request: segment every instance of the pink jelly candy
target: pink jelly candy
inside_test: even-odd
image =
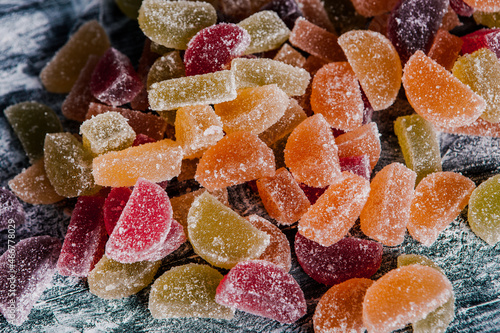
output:
[[[278,266],[269,262],[261,260],[251,260],[239,263],[231,269],[229,273],[223,278],[216,290],[216,302],[234,308],[260,316],[273,319],[283,323],[292,323],[305,315],[307,310],[304,295],[299,285],[290,274]]]
[[[370,160],[368,154],[364,154],[356,156],[348,156],[339,158],[339,163],[342,171],[348,171],[365,178],[365,179],[370,180],[371,173]]]
[[[474,32],[461,37],[462,41],[463,41],[462,50],[461,50],[463,54],[469,54],[474,52],[482,48],[487,48],[494,53],[498,57],[500,57],[500,29],[481,29]]]
[[[107,232],[110,236],[132,192],[128,187],[120,187],[118,188],[112,188],[105,201],[104,208],[104,221]]]
[[[187,239],[184,230],[183,226],[175,220],[172,220],[171,226],[168,234],[164,242],[159,244],[148,251],[144,252],[144,260],[150,261],[152,262],[160,260],[179,248]]]

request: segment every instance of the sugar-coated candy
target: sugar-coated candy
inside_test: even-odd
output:
[[[358,218],[370,192],[370,186],[369,181],[362,177],[348,172],[342,172],[335,183],[331,184],[327,189],[302,217],[299,221],[298,230],[303,236],[324,246],[329,246],[341,240],[348,232]]]
[[[185,67],[182,59],[180,55],[179,51],[172,51],[163,55],[154,62],[151,67],[148,73],[147,78],[147,89],[154,83],[160,82],[165,80],[182,77],[186,76],[185,71]]]
[[[462,16],[469,17],[474,13],[474,8],[470,7],[467,3],[464,2],[464,0],[450,0],[450,5],[454,12],[455,11],[458,15]]]
[[[306,61],[306,59],[300,52],[296,50],[288,44],[286,42],[280,49],[273,59],[274,60],[280,61],[286,64],[291,65],[297,67],[303,67]],[[290,0],[291,3],[294,0]]]
[[[26,214],[22,205],[17,198],[15,194],[10,191],[6,188],[0,187],[0,230],[6,230],[4,229],[14,230],[18,226],[24,223],[26,219]]]
[[[305,273],[318,282],[329,286],[337,284],[353,278],[369,278],[377,272],[381,265],[383,249],[382,245],[373,241],[349,237],[344,238],[329,246],[324,246],[303,236],[300,232],[296,234],[294,246],[298,261]]]
[[[289,104],[289,99],[286,93],[275,84],[272,84],[263,86],[238,90],[238,94],[236,99],[214,105],[215,113],[219,116],[222,121],[224,132],[228,134],[240,131],[244,131],[250,133],[258,135],[276,123],[284,114]]]
[[[420,51],[418,51],[411,56],[405,66],[402,80],[408,100],[416,112],[425,119],[435,125],[447,127],[455,127],[468,125],[475,121],[484,111],[486,107],[486,103],[483,98],[476,94],[466,85],[461,82],[444,68]]]
[[[370,180],[372,170],[370,166],[370,160],[368,154],[363,154],[356,156],[348,156],[339,158],[339,162],[341,171],[347,171],[365,178],[365,179]]]
[[[371,122],[367,124],[357,128],[354,130],[341,135],[335,138],[335,142],[338,148],[338,154],[339,158],[354,156],[359,156],[365,154],[369,156],[371,169],[373,170],[379,159],[381,151],[380,136],[376,122]]]
[[[496,0],[463,0],[466,4],[470,6],[476,10],[487,12],[496,12],[500,11],[500,3]]]
[[[195,178],[201,185],[211,191],[238,184],[264,177],[273,176],[275,172],[275,163],[273,151],[255,135],[247,132],[237,132],[227,135],[212,146],[205,152],[199,162],[196,173]]]
[[[40,74],[40,78],[47,91],[57,93],[66,93],[70,92],[82,69],[85,65],[90,55],[102,56],[110,47],[110,42],[104,29],[95,19],[82,25],[71,37],[67,42],[55,55],[50,61],[42,70]]]
[[[500,55],[500,29],[480,29],[471,33],[461,37],[463,43],[461,53],[464,54],[471,53],[485,47],[489,49],[496,54],[498,58]]]
[[[472,16],[473,16],[474,21],[479,25],[488,26],[486,27],[493,28],[499,28],[500,26],[499,22],[500,17],[499,12],[492,12],[474,11]]]
[[[181,50],[185,50],[190,39],[199,31],[216,23],[217,17],[216,11],[211,4],[204,2],[176,1],[150,0],[144,0],[140,9],[138,19],[140,27],[144,34],[154,42],[167,47]]]
[[[398,1],[399,0],[385,0],[379,1],[357,0],[351,0],[357,13],[366,17],[371,17],[383,14],[392,10]]]
[[[436,172],[428,175],[420,181],[415,190],[414,197],[411,204],[410,217],[407,227],[410,235],[425,246],[429,246],[437,239],[439,235],[460,213],[468,203],[471,194],[476,186],[470,179],[458,173],[452,172]]]
[[[500,241],[500,219],[498,215],[498,212],[500,208],[499,190],[500,184],[500,175],[496,175],[481,183],[472,193],[469,201],[468,216],[468,221],[471,228],[474,233],[490,245],[493,246]]]
[[[281,19],[287,26],[290,29],[292,29],[297,18],[301,17],[302,13],[299,6],[295,0],[272,0],[259,9],[264,10],[270,10],[276,12]]]
[[[401,80],[402,68],[399,56],[391,42],[383,35],[377,32],[365,30],[355,30],[343,34],[339,37],[338,41],[359,81],[361,86],[371,105],[375,111],[386,109],[394,103],[401,85]]]
[[[335,28],[330,19],[330,15],[326,10],[323,1],[319,0],[295,0],[303,14],[304,18],[316,25],[330,32],[335,33]]]
[[[153,182],[161,182],[170,179],[180,174],[181,168],[181,164],[183,156],[183,151],[179,144],[169,139],[164,139],[159,141],[129,148],[119,151],[113,151],[99,156],[93,159],[92,164],[92,173],[97,184],[105,186],[119,187],[128,186],[133,186],[139,177],[141,177]]]
[[[62,126],[60,121],[55,112],[49,107],[43,104],[36,102],[22,102],[9,106],[4,110],[4,114],[19,139],[24,150],[29,159],[32,164],[43,157],[44,139],[47,133],[62,132]]]
[[[440,28],[437,32],[432,45],[428,53],[428,56],[442,66],[448,70],[451,70],[460,53],[462,48],[463,42],[461,38],[450,33],[444,29]]]
[[[132,19],[136,20],[138,16],[138,12],[141,6],[143,0],[114,0],[118,7],[122,12],[124,14],[128,17]]]
[[[253,314],[276,320],[282,323],[292,323],[296,321],[306,314],[306,302],[302,291],[299,285],[290,274],[278,266],[266,261],[260,260],[253,260],[240,263],[233,267],[220,283],[216,291],[216,302],[220,304],[232,307]]]
[[[222,274],[210,266],[190,263],[185,265],[174,267],[160,276],[154,283],[151,288],[148,307],[153,317],[157,319],[176,318],[187,318],[191,317],[200,318],[229,319],[233,318],[234,310],[229,307],[216,303],[215,299],[217,286],[223,278]]]
[[[152,282],[156,273],[161,265],[161,261],[143,261],[131,263],[121,263],[109,258],[105,254],[95,266],[88,276],[89,291],[93,294],[104,299],[118,299],[134,295],[147,286]]]
[[[293,130],[286,143],[286,147],[284,153],[286,166],[289,168],[295,179],[299,182],[315,187],[324,187],[335,182],[340,175],[340,169],[338,157],[338,152],[332,132],[327,122],[320,113],[306,119]]]
[[[448,6],[447,10],[444,16],[443,17],[441,25],[439,29],[442,29],[447,31],[451,31],[455,28],[460,26],[464,23],[461,22],[459,17],[455,11],[449,6]]]
[[[59,239],[48,236],[38,236],[20,240],[15,246],[10,248],[0,256],[0,311],[9,323],[17,326],[21,325],[27,320],[31,310],[46,288],[49,286],[53,276],[56,272],[56,264],[61,248],[61,243]],[[15,264],[12,266],[13,259]]]
[[[113,231],[130,196],[132,192],[131,188],[125,187],[116,187],[111,189],[111,190],[106,198],[103,209],[103,214],[104,222],[107,234],[111,235]]]
[[[103,215],[103,210],[105,198],[98,196],[80,196],[72,213],[71,219],[65,237],[57,264],[57,270],[60,275],[68,276],[87,277],[89,273],[104,254],[104,249],[107,239],[107,235]]]
[[[330,333],[337,332],[364,333],[366,329],[363,323],[362,315],[363,311],[363,300],[367,289],[373,284],[372,280],[365,278],[353,278],[330,288],[320,299],[316,307],[313,318],[314,333]]]
[[[375,175],[370,185],[370,194],[366,203],[360,215],[361,229],[364,234],[388,246],[396,246],[403,242],[410,215],[410,206],[413,198],[415,182],[417,174],[403,165],[395,162],[386,166]]]
[[[194,200],[189,211],[187,220],[188,224],[188,234],[189,240],[198,255],[214,266],[228,269],[234,266],[239,262],[260,257],[270,243],[270,238],[268,234],[256,228],[249,222],[231,209],[223,204],[208,192],[204,192]]]
[[[144,252],[144,259],[148,261],[155,261],[160,260],[172,253],[180,247],[187,239],[186,234],[182,225],[176,221],[172,220],[171,226],[169,231],[165,239],[162,243],[157,244],[157,246],[153,247],[148,251]]]
[[[238,26],[246,30],[249,34],[251,38],[250,44],[246,49],[244,53],[249,54],[268,51],[279,48],[289,37],[290,31],[285,24],[280,18],[276,12],[265,10],[256,13],[238,23]]]

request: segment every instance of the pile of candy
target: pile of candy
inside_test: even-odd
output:
[[[125,14],[136,20],[147,39],[137,71],[127,56],[111,46],[105,31],[96,20],[84,23],[39,74],[46,91],[68,94],[60,110],[65,117],[80,123],[79,133],[65,132],[55,111],[35,101],[12,105],[3,112],[33,165],[9,181],[10,189],[0,188],[0,229],[22,224],[27,219],[18,198],[29,204],[52,204],[67,198],[77,198],[64,241],[48,236],[26,238],[0,257],[0,310],[10,324],[21,325],[55,274],[86,278],[91,293],[106,300],[131,296],[150,285],[149,310],[155,319],[195,317],[231,320],[236,309],[284,323],[294,323],[308,312],[303,290],[290,273],[292,255],[313,280],[331,287],[318,302],[313,319],[314,332],[389,332],[412,324],[415,332],[444,332],[454,316],[454,295],[451,283],[437,265],[423,256],[405,255],[398,257],[398,267],[375,281],[370,279],[380,268],[384,248],[402,244],[406,233],[425,246],[430,246],[468,204],[469,228],[491,246],[500,241],[500,174],[478,185],[459,173],[442,170],[437,131],[484,136],[500,136],[500,81],[500,29],[485,28],[459,38],[448,31],[460,24],[459,17],[473,17],[485,25],[500,8],[495,0],[351,0],[356,12],[370,19],[370,30],[350,29],[347,23],[334,26],[320,0],[209,1],[205,2],[151,0],[137,1],[116,1]],[[393,125],[407,166],[394,162],[372,175],[381,153],[381,136],[371,114],[387,109],[404,94],[416,113],[399,117]],[[256,191],[272,222],[258,215],[241,216],[229,205],[227,187],[246,183]],[[161,260],[187,242],[207,264],[190,264],[174,267],[158,276]],[[164,188],[175,178],[194,179],[202,189],[170,198]],[[16,254],[16,293],[8,293],[12,253]],[[372,240],[353,237],[349,233],[358,220],[362,232]],[[297,229],[291,244],[282,230],[286,225]]]

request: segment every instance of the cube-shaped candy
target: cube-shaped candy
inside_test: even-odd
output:
[[[470,227],[474,233],[490,245],[493,246],[500,241],[500,219],[498,214],[500,203],[499,197],[500,175],[495,175],[479,185],[472,193],[469,201],[468,220]]]
[[[249,33],[251,40],[250,44],[243,53],[247,54],[263,52],[279,48],[288,38],[290,31],[285,24],[280,18],[276,12],[268,10],[260,11],[245,19],[239,22],[238,25]]]
[[[427,55],[432,59],[448,70],[451,70],[453,66],[459,55],[462,48],[463,42],[460,37],[456,36],[441,28],[438,31],[434,39],[434,41]]]

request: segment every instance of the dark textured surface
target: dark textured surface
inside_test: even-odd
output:
[[[136,23],[123,16],[111,0],[2,0],[0,6],[0,109],[21,101],[34,100],[50,105],[60,116],[66,130],[78,132],[78,125],[61,117],[60,106],[65,96],[45,92],[38,79],[38,74],[57,49],[63,45],[69,36],[82,22],[96,18],[102,23],[109,35],[113,46],[130,57],[133,63],[137,64],[144,38]],[[312,332],[311,318],[318,300],[327,289],[306,276],[294,260],[291,272],[304,290],[308,305],[308,314],[294,325],[284,325],[274,321],[238,312],[233,320],[184,319],[154,320],[147,309],[148,287],[137,295],[121,300],[103,300],[89,293],[85,281],[56,275],[51,286],[33,308],[28,321],[20,327],[9,326],[4,319],[0,318],[0,332],[218,332]],[[431,247],[423,247],[407,236],[403,245],[391,248],[385,246],[382,267],[373,278],[379,277],[396,266],[396,257],[403,253],[416,253],[428,256],[444,269],[456,292],[456,317],[447,332],[500,332],[500,245],[493,247],[487,245],[472,233],[466,221],[466,212],[462,214],[446,229]],[[492,175],[500,172],[500,140],[442,134],[440,138],[444,170],[462,172],[478,184]],[[45,206],[24,205],[27,215],[27,223],[16,229],[16,240],[38,235],[51,235],[63,239],[69,220],[67,210],[74,206],[76,200],[66,200],[55,205]],[[2,112],[0,116],[0,186],[6,186],[8,180],[30,165]],[[380,128],[383,152],[375,171],[394,161],[403,161],[392,126],[396,116],[411,113],[411,108],[403,101],[398,101],[391,109],[373,115]],[[267,217],[258,198],[246,185],[228,189],[234,207],[242,216],[256,213]],[[159,275],[172,266],[192,262],[201,262],[187,244],[165,259]],[[172,182],[168,194],[179,194],[195,184]],[[0,252],[6,251],[7,231],[0,233]],[[294,239],[295,227],[288,227],[284,231],[290,241]],[[357,225],[350,233],[363,237]]]

